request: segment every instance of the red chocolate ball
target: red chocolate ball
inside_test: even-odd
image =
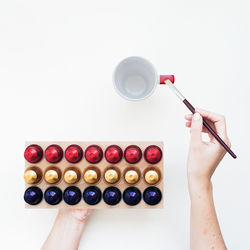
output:
[[[124,153],[126,161],[133,164],[139,162],[142,156],[142,152],[140,148],[138,146],[134,145],[131,145],[126,148]]]
[[[27,161],[31,163],[36,163],[40,161],[42,159],[43,155],[43,150],[39,145],[33,144],[31,145],[30,145],[25,149],[24,156]]]
[[[71,145],[67,147],[65,151],[65,157],[67,161],[71,163],[75,163],[79,162],[82,158],[83,156],[83,152],[82,148],[78,145]]]
[[[48,162],[52,163],[56,163],[60,161],[62,159],[63,155],[63,151],[61,147],[58,145],[54,144],[49,146],[48,146],[45,151],[45,157]]]
[[[100,162],[103,156],[103,152],[101,148],[97,145],[92,145],[88,147],[87,148],[85,152],[85,157],[88,162],[92,163],[96,163]]]
[[[144,156],[145,160],[149,163],[154,164],[158,163],[161,159],[162,157],[162,153],[161,149],[157,146],[156,145],[152,145],[148,147],[147,147],[144,152]]]
[[[108,147],[105,152],[105,156],[106,160],[110,163],[118,163],[122,158],[123,153],[121,148],[119,146],[115,145],[112,145]]]

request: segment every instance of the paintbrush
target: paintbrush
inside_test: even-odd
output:
[[[195,109],[190,103],[182,94],[174,85],[174,79],[172,83],[169,79],[165,79],[164,82],[166,85],[170,87],[170,88],[176,95],[186,106],[193,114],[195,113]],[[224,148],[233,158],[237,158],[237,157],[234,153],[221,138],[210,126],[207,121],[203,118],[203,125],[214,137]]]

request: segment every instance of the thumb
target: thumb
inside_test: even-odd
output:
[[[195,113],[192,120],[191,129],[191,144],[196,144],[201,142],[202,140],[202,126],[203,128],[202,118],[200,114],[199,113]]]

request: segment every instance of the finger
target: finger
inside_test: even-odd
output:
[[[192,121],[192,117],[190,118],[185,118],[186,121]]]
[[[214,123],[214,126],[218,135],[222,137],[223,139],[227,138],[226,125],[225,117],[222,115],[221,115],[211,112],[201,109],[197,109],[197,113],[198,111],[202,116],[203,117],[209,122],[210,121]]]
[[[185,115],[185,118],[186,120],[191,122],[192,120],[193,114],[188,114],[190,115]],[[211,127],[215,130],[216,130],[215,125],[214,127],[214,123],[209,120],[207,120],[207,122],[210,126]],[[203,132],[209,133],[209,132],[204,126],[203,128]]]
[[[196,145],[202,142],[202,118],[200,114],[199,113],[195,113],[192,120],[190,134],[191,132],[191,146],[194,145]]]
[[[213,139],[213,137],[209,131],[203,126],[202,128],[202,132],[205,133],[207,133],[209,135],[210,139]],[[186,122],[185,125],[187,128],[191,128],[191,124],[193,123],[190,122]]]
[[[191,121],[193,117],[193,114],[187,114],[186,116],[185,114],[185,119],[189,121]]]
[[[216,129],[213,122],[212,122],[208,120],[207,121],[207,122],[211,128],[213,128],[215,131]],[[192,123],[192,119],[190,120],[186,120],[186,124],[190,124],[189,123],[191,124]],[[208,133],[208,131],[203,125],[203,131],[206,132],[207,131]]]
[[[212,112],[202,109],[198,108],[195,110],[202,115],[204,117],[208,119],[213,122],[217,122],[221,120],[223,117],[222,115]]]

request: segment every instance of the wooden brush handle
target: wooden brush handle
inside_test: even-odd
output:
[[[234,159],[238,157],[234,154],[234,153],[220,137],[210,126],[207,121],[203,118],[203,125],[214,137],[224,148]],[[184,98],[183,102],[187,107],[194,115],[195,112],[195,108],[185,99]]]

